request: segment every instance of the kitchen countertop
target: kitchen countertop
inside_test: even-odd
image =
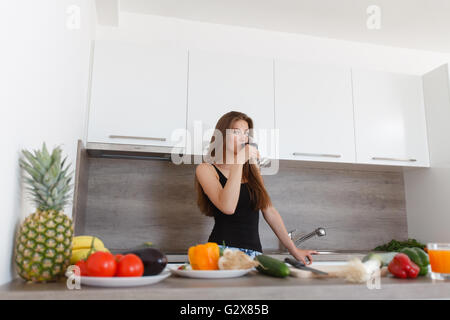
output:
[[[297,278],[293,277],[277,278],[262,275],[254,270],[248,274],[239,278],[221,279],[199,279],[183,278],[172,275],[159,283],[147,286],[126,288],[108,288],[92,287],[81,285],[81,289],[69,290],[66,285],[66,279],[56,282],[44,284],[28,284],[20,279],[16,279],[0,287],[0,299],[122,299],[164,299],[168,300],[177,299],[200,299],[205,300],[212,299],[235,300],[264,300],[281,299],[285,300],[316,299],[450,299],[450,280],[433,280],[429,276],[412,279],[398,279],[391,276],[381,278],[379,289],[369,289],[366,283],[360,284],[349,283],[342,279],[332,278]]]

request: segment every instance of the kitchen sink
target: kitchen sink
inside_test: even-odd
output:
[[[360,250],[314,250],[317,251],[320,255],[327,254],[364,254],[364,255],[368,253],[368,251]],[[264,250],[264,254],[271,255],[289,255],[289,253],[285,251],[273,250]]]
[[[345,250],[315,250],[320,254],[312,255],[313,263],[319,262],[334,261],[347,261],[355,257],[361,259],[368,253],[367,251]],[[263,253],[279,260],[283,260],[287,257],[292,257],[289,253],[285,252],[273,251],[267,251]]]
[[[332,260],[330,261],[312,261],[314,262],[310,265],[307,265],[311,267],[320,266],[336,266],[345,265],[349,262],[345,261],[338,261]]]

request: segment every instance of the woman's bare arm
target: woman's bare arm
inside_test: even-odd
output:
[[[210,165],[206,163],[202,163],[196,167],[196,175],[198,180],[204,191],[214,205],[222,212],[226,214],[234,214],[239,199],[240,189],[242,178],[243,164],[235,164],[230,166],[230,174],[224,187],[223,188],[216,176],[214,168]]]
[[[278,211],[273,205],[270,205],[266,208],[261,210],[263,214],[264,218],[280,241],[287,249],[292,256],[298,260],[302,261],[305,265],[312,263],[313,260],[311,254],[318,254],[318,252],[314,250],[304,250],[297,248],[295,244],[289,236],[281,216]],[[264,185],[264,181],[261,174],[259,169],[259,178]],[[305,257],[308,257],[309,263],[305,260]]]
[[[311,254],[318,254],[318,252],[314,250],[304,250],[297,248],[292,240],[289,236],[282,219],[279,213],[273,206],[270,206],[263,210],[262,211],[265,219],[278,238],[282,243],[288,250],[291,255],[298,260],[302,261],[306,265],[311,264],[313,260]],[[308,257],[309,263],[305,260],[305,257]]]
[[[289,236],[287,230],[281,217],[279,213],[273,206],[269,206],[268,208],[261,210],[263,214],[264,218],[269,225],[280,241],[288,250],[290,252],[295,251],[296,247],[292,240]]]

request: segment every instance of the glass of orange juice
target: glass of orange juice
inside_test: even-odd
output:
[[[450,279],[450,243],[428,243],[427,248],[431,269],[431,278],[436,279],[443,280]]]

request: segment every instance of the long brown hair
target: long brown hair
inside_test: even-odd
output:
[[[248,183],[246,185],[249,191],[252,206],[254,210],[265,209],[272,204],[269,196],[260,177],[259,170],[256,164],[250,164],[248,160],[243,166],[243,176]],[[222,133],[223,141],[218,143],[219,147],[221,144],[224,150],[226,147],[225,143],[226,130],[231,128],[232,124],[237,120],[245,120],[248,124],[250,135],[253,135],[253,120],[244,113],[235,111],[231,111],[223,115],[217,122],[215,129],[220,131]],[[197,192],[197,204],[201,212],[207,216],[213,216],[213,204],[204,191],[195,174],[195,185]],[[213,135],[210,141],[210,148],[215,141],[215,135]],[[215,151],[213,148],[210,152],[211,158],[214,159],[215,155]]]

